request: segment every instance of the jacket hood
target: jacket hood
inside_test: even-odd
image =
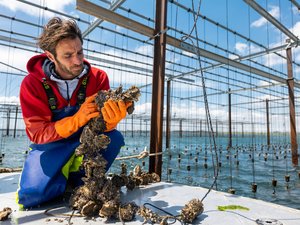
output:
[[[49,58],[45,55],[47,54],[39,54],[41,55],[36,55],[29,59],[28,63],[27,64],[27,70],[29,74],[33,74],[34,76],[35,77],[40,80],[46,77],[45,73],[44,72],[42,67],[45,60],[45,59]]]

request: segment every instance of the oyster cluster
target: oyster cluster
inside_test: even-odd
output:
[[[130,190],[142,184],[147,184],[153,182],[158,182],[160,179],[158,175],[154,174],[149,174],[141,171],[140,167],[137,167],[135,171],[127,175],[127,170],[126,165],[122,165],[121,171],[120,175],[115,175],[110,178],[106,177],[106,167],[107,161],[101,156],[101,151],[107,148],[111,138],[103,134],[98,134],[106,130],[106,125],[101,114],[100,116],[91,120],[84,129],[81,135],[80,140],[81,143],[75,151],[76,156],[83,156],[82,166],[85,172],[85,177],[82,178],[84,184],[75,190],[70,199],[70,203],[71,207],[78,210],[83,216],[92,216],[99,215],[106,218],[117,218],[123,221],[128,221],[133,219],[139,207],[134,203],[121,204],[120,193],[121,186],[125,186]],[[129,101],[132,102],[137,101],[140,95],[140,92],[138,88],[134,86],[123,92],[121,85],[117,90],[99,91],[95,100],[99,110],[103,107],[104,103],[109,99],[116,100],[114,101],[123,100],[125,103]],[[134,109],[134,103],[126,110],[130,115]]]
[[[115,174],[111,176],[106,176],[106,167],[107,161],[101,156],[101,151],[107,148],[110,141],[109,137],[100,133],[107,129],[101,113],[100,116],[91,120],[83,130],[80,139],[80,144],[75,151],[76,156],[83,156],[82,166],[85,172],[85,177],[81,178],[85,184],[77,188],[71,196],[70,201],[70,206],[80,212],[84,216],[90,217],[98,215],[107,219],[118,219],[123,222],[133,220],[136,214],[144,218],[144,222],[158,223],[162,225],[167,224],[168,219],[172,218],[191,223],[197,216],[203,212],[203,206],[200,200],[194,199],[189,202],[182,210],[181,214],[175,217],[171,216],[162,216],[148,208],[144,206],[137,206],[134,202],[126,203],[121,203],[121,187],[125,187],[129,190],[132,190],[140,185],[146,185],[150,183],[159,182],[161,178],[155,173],[143,172],[141,168],[138,164],[128,175],[126,164],[121,164],[121,171],[119,175]],[[121,86],[115,90],[99,91],[95,100],[98,107],[99,111],[107,100],[111,99],[117,101],[122,99],[125,103],[129,101],[133,103],[127,110],[128,114],[132,114],[134,110],[134,102],[138,100],[140,95],[139,89],[133,86],[124,92]]]
[[[202,213],[204,210],[203,203],[198,199],[192,199],[185,205],[181,211],[180,215],[179,216],[179,220],[184,222],[185,223],[191,223],[196,219],[198,215],[202,214]]]
[[[194,221],[204,210],[202,202],[198,199],[192,199],[183,207],[179,215],[175,216],[170,215],[159,215],[159,214],[144,206],[139,207],[137,213],[139,215],[144,218],[143,224],[147,223],[164,225],[173,224],[177,220],[181,221],[182,224],[193,223]]]
[[[7,220],[9,216],[12,212],[12,209],[8,207],[6,207],[1,211],[0,212],[0,221],[2,221]]]

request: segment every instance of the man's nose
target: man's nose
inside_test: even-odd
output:
[[[82,64],[82,57],[77,55],[73,57],[73,64],[80,65]]]

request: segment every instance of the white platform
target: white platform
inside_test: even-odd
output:
[[[264,219],[268,225],[276,224],[291,225],[300,225],[300,210],[298,210],[274,204],[221,192],[211,191],[204,201],[204,211],[193,224],[214,225],[218,225],[257,224],[256,219]],[[71,214],[72,211],[66,205],[62,203],[54,205],[49,205],[38,209],[27,211],[19,211],[15,199],[15,193],[18,183],[19,173],[6,173],[0,175],[0,211],[5,207],[13,208],[13,212],[8,220],[0,222],[1,225],[20,224],[37,224],[41,225],[46,224],[68,224],[69,216],[59,215],[60,214]],[[122,195],[122,202],[128,202],[133,201],[139,205],[146,203],[150,203],[167,211],[175,215],[179,214],[180,210],[188,201],[194,198],[202,198],[208,189],[197,187],[192,187],[183,185],[160,182],[160,183],[153,184],[128,192],[124,191]],[[107,224],[103,218],[97,217],[93,219],[88,219],[81,217],[72,217],[71,222],[75,225]],[[249,208],[249,211],[241,210],[235,210],[219,211],[217,207],[225,205],[238,205]],[[130,225],[142,224],[143,220],[141,217],[137,216],[135,220],[130,222],[125,223]],[[55,210],[49,212],[56,216],[48,216],[44,214],[45,210],[55,206]],[[175,224],[181,224],[178,220]],[[122,223],[116,222],[117,225]],[[273,223],[270,222],[273,218]]]

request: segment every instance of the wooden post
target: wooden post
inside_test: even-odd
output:
[[[16,106],[15,120],[14,129],[13,137],[15,138],[16,136],[17,125],[18,113],[18,106]]]
[[[10,122],[10,116],[11,110],[9,107],[7,110],[7,125],[6,132],[6,136],[9,136]]]
[[[228,143],[228,147],[231,148],[232,146],[232,120],[231,115],[232,117],[231,112],[231,92],[229,91],[231,91],[229,88],[228,95],[228,114],[229,128],[228,126],[229,131],[227,132],[229,132]]]
[[[170,134],[171,118],[171,109],[170,111],[171,103],[170,99],[171,93],[171,80],[168,80],[167,83],[167,99],[166,116],[166,150],[170,149]]]
[[[183,119],[180,119],[179,122],[179,136],[181,139],[183,135],[181,134],[183,133],[182,130],[183,128],[182,127]]]
[[[200,137],[202,137],[202,120],[200,120]]]
[[[298,164],[298,153],[297,136],[296,127],[295,110],[294,91],[294,82],[292,66],[292,57],[291,48],[287,48],[286,50],[287,58],[287,66],[288,80],[287,80],[289,96],[289,100],[290,120],[290,138],[291,144],[292,158],[292,162],[293,166],[297,166]]]
[[[135,136],[134,135],[134,126],[133,113],[131,116],[131,137]]]
[[[216,128],[215,133],[215,137],[218,137],[218,122],[216,118],[216,124],[215,125],[216,127],[215,130]]]
[[[162,162],[162,155],[160,154],[162,151],[162,138],[163,116],[164,92],[165,68],[166,41],[166,33],[165,33],[167,21],[167,0],[156,0],[156,13],[154,37],[154,59],[153,68],[152,91],[152,103],[151,120],[150,143],[150,153],[154,153],[157,155],[149,157],[149,173],[154,172],[161,176]]]
[[[270,100],[266,99],[266,114],[267,130],[267,144],[269,148],[270,145],[270,130],[269,115],[269,101]]]

